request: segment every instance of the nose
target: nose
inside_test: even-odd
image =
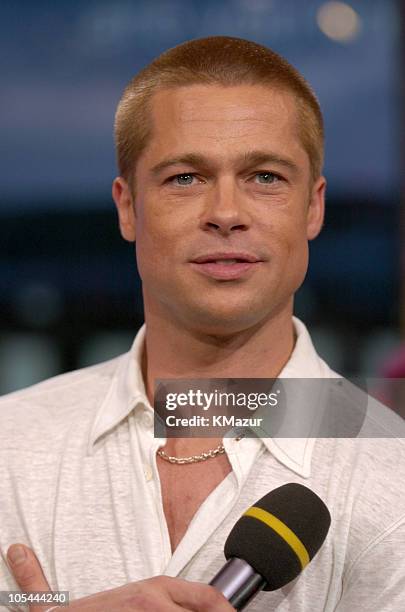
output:
[[[246,231],[250,225],[250,217],[247,210],[246,204],[243,200],[243,195],[238,190],[233,180],[229,176],[229,179],[220,181],[214,186],[206,196],[204,212],[201,217],[201,226],[204,231],[209,231],[227,235],[236,231]]]

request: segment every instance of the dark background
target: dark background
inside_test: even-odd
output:
[[[185,40],[210,35],[234,35],[268,45],[287,57],[313,85],[322,105],[326,126],[327,217],[323,233],[312,243],[309,274],[297,297],[296,313],[309,325],[317,348],[334,368],[345,374],[378,375],[400,342],[400,230],[402,73],[400,35],[400,3],[393,0],[353,0],[349,2],[324,2],[320,0],[226,0],[220,2],[191,0],[41,1],[3,1],[0,6],[1,130],[0,201],[0,394],[19,388],[60,372],[101,361],[127,349],[142,320],[140,282],[136,272],[133,247],[121,240],[110,189],[116,171],[112,128],[115,109],[126,83],[142,67],[162,51]]]

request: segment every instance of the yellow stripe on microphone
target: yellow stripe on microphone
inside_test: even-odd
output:
[[[310,560],[309,555],[304,545],[301,541],[289,527],[274,515],[258,507],[253,506],[244,513],[244,516],[249,516],[255,518],[264,523],[273,530],[287,543],[297,556],[303,570]]]

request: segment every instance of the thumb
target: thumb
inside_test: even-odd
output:
[[[28,547],[21,544],[13,544],[8,548],[7,557],[9,567],[16,581],[22,592],[39,591],[49,591],[51,590],[45,577],[40,564],[34,552]],[[35,612],[38,610],[44,610],[44,606],[30,606],[30,612]]]

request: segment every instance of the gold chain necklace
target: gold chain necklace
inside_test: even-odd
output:
[[[186,457],[180,457],[170,456],[161,449],[157,449],[157,455],[161,457],[164,460],[173,464],[181,464],[179,465],[201,462],[225,453],[225,449],[223,444],[221,442],[215,449],[211,449],[198,455],[194,455]],[[243,438],[243,434],[234,439],[237,441]]]

